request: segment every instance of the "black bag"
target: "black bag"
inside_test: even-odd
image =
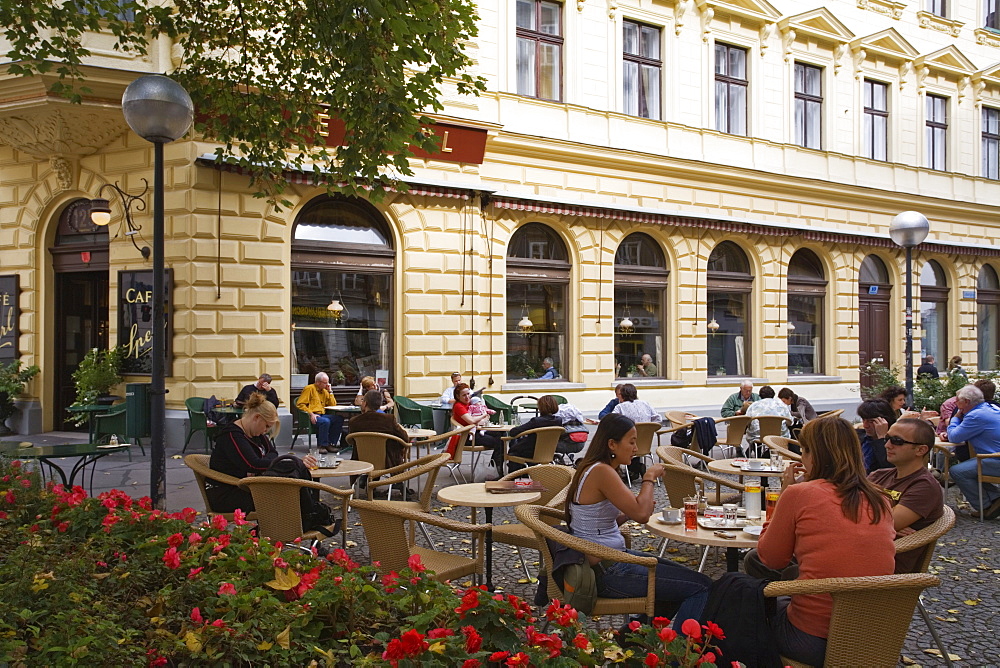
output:
[[[319,499],[319,490],[310,488],[301,488],[300,493],[300,506],[302,517],[303,532],[317,531],[329,537],[337,534],[340,530],[339,519],[335,522],[332,509]],[[273,461],[263,475],[308,480],[313,480],[309,469],[299,457],[289,454],[279,456]],[[332,532],[327,527],[333,524],[337,524]]]
[[[580,452],[583,448],[589,436],[589,429],[582,423],[577,420],[572,420],[564,424],[565,433],[561,435],[557,443],[556,452],[560,454],[575,454]]]
[[[692,429],[688,428],[683,428],[673,432],[671,435],[671,445],[682,448],[690,448],[692,437]]]

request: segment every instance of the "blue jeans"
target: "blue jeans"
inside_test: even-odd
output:
[[[334,440],[333,445],[339,445],[342,434],[343,416],[339,415],[329,416],[316,414],[316,428],[319,447],[329,447],[331,443],[330,437],[331,431],[334,436]]]
[[[827,639],[811,635],[795,627],[787,618],[787,609],[792,597],[779,597],[777,601],[777,611],[771,625],[774,640],[780,654],[785,657],[814,666],[822,666],[824,662],[827,643]]]
[[[702,574],[671,561],[659,557],[655,575],[655,595],[657,601],[681,603],[674,618],[679,623],[687,619],[699,619],[707,600],[711,579]],[[648,570],[645,566],[620,562],[616,562],[606,566],[600,565],[594,568],[598,572],[597,585],[598,596],[609,598],[624,598],[643,597],[647,594],[648,578]],[[628,550],[629,554],[640,556],[651,556],[651,554]]]
[[[970,459],[950,467],[950,476],[960,489],[967,500],[977,513],[980,508],[980,503],[977,473],[977,460]],[[990,483],[983,483],[984,498],[984,509],[988,507],[1000,497],[1000,488]],[[982,467],[984,475],[995,476],[1000,476],[1000,458],[982,460]]]

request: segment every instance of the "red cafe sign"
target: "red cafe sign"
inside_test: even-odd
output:
[[[416,157],[459,163],[482,164],[484,160],[485,149],[488,132],[485,128],[465,126],[438,120],[435,124],[421,126],[440,138],[440,150],[431,154],[411,145],[410,149]],[[345,127],[340,119],[321,114],[319,134],[324,138],[326,146],[335,147],[343,144],[345,135]]]

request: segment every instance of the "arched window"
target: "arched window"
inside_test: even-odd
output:
[[[528,223],[517,229],[510,242],[507,261],[507,380],[569,378],[568,358],[566,353],[567,313],[566,303],[570,272],[567,249],[560,237],[549,227],[540,223]]]
[[[666,290],[668,277],[665,258],[658,244],[648,235],[635,232],[622,241],[615,255],[614,332],[614,349],[618,377],[666,377],[664,343],[666,334],[665,319]],[[649,355],[649,362],[643,362],[644,355]]]
[[[1000,354],[1000,300],[1000,280],[995,270],[990,265],[986,265],[981,268],[977,282],[978,325],[978,369],[983,370],[992,370],[997,368],[997,359]]]
[[[710,254],[707,267],[708,363],[708,376],[750,375],[749,313],[753,280],[749,262],[743,250],[733,242],[723,241]]]
[[[309,203],[296,217],[292,245],[292,372],[309,374],[310,382],[320,370],[329,373],[331,385],[355,387],[363,376],[387,375],[392,385],[392,278],[395,254],[389,229],[383,217],[371,204],[356,198],[322,196]]]
[[[945,273],[941,266],[935,261],[931,260],[925,263],[920,275],[921,297],[920,295],[921,357],[932,355],[941,363],[948,359],[947,340],[947,315],[949,290]]]
[[[801,249],[794,253],[789,262],[787,279],[788,301],[788,372],[794,375],[823,373],[823,313],[827,285],[821,261],[811,250]]]

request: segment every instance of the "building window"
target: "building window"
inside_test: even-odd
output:
[[[982,168],[984,177],[994,179],[1000,179],[1000,110],[983,106],[982,113]]]
[[[927,0],[927,11],[932,14],[945,18],[947,17],[946,0]]]
[[[932,355],[942,362],[948,358],[947,343],[948,332],[947,327],[947,316],[949,291],[945,272],[937,262],[931,260],[924,265],[920,277],[921,294],[920,299],[921,357]]]
[[[636,233],[627,237],[620,245],[615,255],[614,334],[614,349],[617,377],[666,377],[664,342],[666,335],[665,307],[668,272],[662,249],[649,235]],[[644,355],[649,355],[649,360],[644,362]]]
[[[822,91],[822,69],[814,66],[801,63],[795,63],[795,139],[797,144],[806,148],[821,149],[822,109],[823,102]]]
[[[395,255],[388,227],[380,213],[368,203],[360,199],[343,197],[321,197],[307,205],[297,217],[293,234],[291,275],[292,373],[308,374],[311,383],[316,373],[323,371],[329,374],[332,386],[347,386],[351,394],[364,376],[375,376],[377,371],[388,370],[391,387],[394,374],[392,366],[392,279]]]
[[[822,265],[816,254],[807,249],[799,249],[790,259],[787,278],[788,294],[788,354],[787,367],[790,374],[823,374],[823,324],[824,302],[827,285]]]
[[[984,0],[985,18],[984,23],[984,27],[994,30],[1000,30],[1000,16],[998,16],[998,0]]]
[[[660,58],[660,29],[626,20],[623,24],[623,74],[624,88],[623,92],[624,112],[630,115],[659,120],[661,111],[660,88],[662,62]]]
[[[719,43],[715,43],[715,100],[716,130],[732,134],[747,135],[747,94],[748,84],[746,68],[746,49]]]
[[[567,296],[570,277],[570,265],[565,244],[552,229],[542,223],[528,223],[517,230],[511,239],[507,259],[507,312],[506,316],[507,368],[507,380],[525,380],[537,378],[546,373],[541,363],[547,358],[551,360],[559,376],[564,379],[569,378],[570,370],[566,347],[568,315],[567,310]],[[531,323],[530,330],[525,331],[519,325],[526,317]]]
[[[708,261],[707,272],[707,312],[708,318],[707,355],[709,376],[723,376],[730,375],[743,376],[751,374],[750,363],[749,318],[753,278],[746,254],[735,243],[723,241],[714,249]]]
[[[977,295],[978,317],[977,329],[978,335],[978,367],[980,371],[997,369],[998,354],[1000,356],[1000,279],[994,269],[987,265],[981,268],[977,282]]]
[[[863,155],[868,158],[883,161],[887,160],[888,137],[887,136],[889,115],[887,98],[888,88],[887,84],[865,79],[864,84],[864,116]]]
[[[552,100],[561,100],[561,55],[563,43],[561,19],[562,4],[543,0],[516,0],[517,52],[516,61],[518,94]]]
[[[947,146],[947,98],[934,95],[926,95],[926,131],[925,135],[927,168],[939,170],[946,170]]]

